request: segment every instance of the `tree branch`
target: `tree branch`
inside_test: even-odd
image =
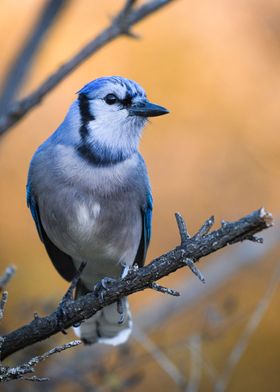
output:
[[[24,81],[34,57],[39,49],[41,43],[47,32],[61,12],[66,4],[69,3],[69,0],[48,0],[42,11],[34,28],[24,44],[18,55],[17,55],[9,69],[8,75],[4,78],[4,82],[0,98],[0,115],[5,115],[9,108],[13,103]]]
[[[196,262],[201,258],[210,254],[228,245],[248,239],[250,239],[258,232],[273,225],[272,215],[263,209],[255,211],[235,222],[228,222],[223,224],[218,230],[205,234],[204,227],[210,225],[206,223],[202,227],[203,229],[199,231],[200,235],[196,235],[188,239],[182,231],[185,226],[180,219],[179,227],[181,238],[184,238],[184,243],[180,245],[163,255],[155,259],[148,265],[142,268],[136,269],[134,268],[123,278],[110,283],[110,288],[105,291],[102,298],[98,298],[94,292],[88,294],[74,301],[72,298],[66,299],[62,303],[63,312],[60,305],[52,314],[42,318],[38,316],[31,322],[16,330],[6,335],[2,344],[1,355],[1,359],[5,358],[19,350],[45,339],[82,321],[90,317],[103,307],[115,302],[120,298],[151,287],[152,283],[177,270],[186,266],[186,259]]]
[[[152,0],[145,4],[135,9],[133,8],[135,1],[127,0],[124,6],[117,16],[112,21],[110,25],[105,29],[94,39],[86,45],[74,56],[66,63],[50,76],[32,93],[25,98],[13,104],[9,112],[0,118],[0,136],[21,119],[35,106],[41,102],[43,98],[63,80],[67,76],[90,56],[109,43],[121,35],[134,36],[131,31],[131,27],[159,9],[175,0]]]

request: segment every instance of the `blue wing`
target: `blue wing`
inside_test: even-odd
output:
[[[50,258],[56,269],[60,274],[63,278],[69,281],[73,280],[76,274],[76,269],[73,262],[72,258],[54,245],[47,235],[43,227],[41,220],[39,211],[39,207],[33,194],[30,183],[28,183],[26,189],[27,205],[30,209],[31,213],[36,225],[37,230],[41,240],[43,243]]]
[[[26,195],[27,205],[31,212],[34,222],[35,222],[38,233],[41,240],[43,242],[42,230],[42,226],[40,220],[39,213],[36,201],[32,193],[30,184],[28,183],[26,187]]]
[[[148,247],[150,242],[151,234],[152,212],[153,204],[153,200],[150,191],[147,195],[146,204],[142,210],[141,209],[142,217],[142,234],[140,242],[137,253],[135,258],[134,263],[138,264],[139,267],[142,267],[144,264],[147,252]]]

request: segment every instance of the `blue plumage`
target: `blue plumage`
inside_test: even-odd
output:
[[[82,295],[91,290],[99,280],[106,277],[117,278],[121,275],[124,267],[136,263],[141,267],[144,263],[151,236],[152,204],[152,197],[145,163],[138,150],[140,135],[148,117],[162,115],[168,112],[165,108],[151,103],[147,100],[145,92],[136,82],[120,77],[104,77],[89,83],[78,92],[78,98],[72,105],[62,124],[39,148],[32,159],[29,172],[27,188],[27,202],[30,209],[40,237],[57,271],[67,280],[71,280],[80,264],[85,261],[87,265],[81,276],[76,295]],[[132,323],[127,301],[126,300],[124,322],[120,324],[116,303],[106,307],[82,324],[79,333],[83,340],[88,343],[101,342],[111,344],[118,344],[124,342],[130,334]]]
[[[42,234],[40,221],[37,208],[36,203],[32,194],[31,185],[28,181],[28,183],[26,187],[26,195],[27,205],[30,210],[36,226],[39,236],[42,242]]]
[[[78,94],[85,94],[91,97],[97,97],[100,92],[103,88],[107,88],[108,84],[112,85],[121,86],[125,88],[126,93],[133,97],[139,96],[137,97],[145,98],[146,94],[142,87],[140,86],[134,81],[118,76],[113,76],[109,77],[102,77],[94,80],[85,85],[83,88],[78,91]]]
[[[153,202],[152,195],[153,194],[149,193],[147,195],[147,205],[145,210],[144,221],[146,244],[146,250],[148,248],[151,236],[151,230],[152,216]]]

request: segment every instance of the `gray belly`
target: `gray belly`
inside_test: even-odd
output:
[[[72,197],[72,204],[69,199],[69,193],[56,198],[57,204],[54,200],[50,200],[51,196],[45,201],[49,207],[44,208],[40,208],[42,221],[47,234],[57,247],[72,257],[77,268],[83,260],[87,264],[82,276],[82,279],[85,285],[90,288],[95,282],[106,276],[116,278],[120,276],[123,265],[132,265],[136,255],[140,241],[142,230],[142,223],[141,212],[139,202],[135,197],[113,198],[109,199],[80,197]]]

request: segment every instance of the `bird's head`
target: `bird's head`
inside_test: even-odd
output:
[[[148,117],[159,116],[168,113],[168,110],[163,107],[150,103],[147,99],[145,91],[136,82],[117,76],[99,78],[85,85],[78,93],[78,98],[77,102],[80,119],[79,138],[79,152],[86,154],[89,158],[90,154],[98,161],[116,162],[125,159],[133,153],[137,151],[141,132],[146,122]]]

